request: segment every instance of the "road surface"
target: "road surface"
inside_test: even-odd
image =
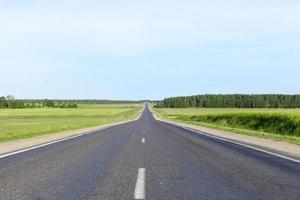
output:
[[[262,199],[281,200],[300,199],[300,164],[268,154],[227,142],[205,136],[167,123],[156,121],[146,107],[139,120],[86,135],[6,157],[0,159],[0,200],[84,200],[137,199],[160,200],[195,200],[210,199],[214,200],[223,199],[247,199],[251,200]]]

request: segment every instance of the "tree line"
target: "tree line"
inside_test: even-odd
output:
[[[42,100],[26,100],[14,99],[14,97],[10,95],[6,96],[8,97],[1,96],[3,97],[0,97],[0,109],[6,108],[6,109],[25,108],[78,108],[78,104],[73,102],[65,101],[58,101],[46,99]]]
[[[263,95],[253,94],[250,95],[246,94],[207,94],[203,95],[187,96],[166,98],[156,104],[156,107],[163,108],[186,108],[190,107],[203,108],[300,108],[300,95],[294,95],[272,94],[261,94]]]
[[[70,102],[81,104],[137,104],[142,103],[148,100],[135,100],[137,101],[133,100],[109,100],[93,99],[75,99],[73,100],[67,100]],[[56,100],[59,101],[64,101],[62,100]]]
[[[78,108],[78,104],[137,104],[145,102],[147,100],[132,101],[134,100],[108,100],[86,99],[78,100],[74,99],[72,100],[51,99],[43,99],[45,100],[37,99],[16,99],[11,95],[9,95],[5,97],[4,96],[0,97],[0,109],[3,108]]]

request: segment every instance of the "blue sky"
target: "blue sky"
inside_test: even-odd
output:
[[[296,0],[225,0],[180,0],[176,1],[166,0],[113,0],[107,1],[91,0],[0,0],[0,95],[12,94],[18,98],[65,98],[130,99],[159,99],[170,96],[212,93],[300,93],[300,1]]]

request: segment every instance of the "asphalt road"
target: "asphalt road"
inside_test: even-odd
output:
[[[69,140],[53,144],[0,159],[0,200],[13,200],[77,200],[142,199],[165,200],[240,199],[264,199],[277,200],[300,199],[300,164],[234,144],[205,136],[163,122],[155,121],[147,107],[141,118],[137,121],[117,126]]]

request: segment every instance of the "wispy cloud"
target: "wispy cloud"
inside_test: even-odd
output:
[[[1,8],[1,42],[5,48],[20,47],[39,49],[48,48],[53,49],[57,48],[99,51],[106,53],[140,53],[165,48],[187,45],[198,45],[233,40],[238,40],[269,35],[300,32],[300,19],[299,15],[300,3],[276,1],[227,1],[168,1],[139,1],[135,0],[127,1],[112,1],[108,3],[103,1],[91,1],[31,1],[28,5],[12,3],[10,7]]]
[[[186,1],[156,0],[151,1],[131,0],[98,1],[94,0],[66,0],[62,1],[54,0],[33,0],[29,1],[19,0],[6,1],[0,0],[0,70],[8,74],[21,69],[30,78],[32,74],[39,75],[52,70],[54,81],[56,74],[60,73],[67,76],[70,69],[99,71],[99,68],[110,67],[111,71],[105,69],[107,76],[121,69],[132,71],[141,75],[141,69],[156,70],[163,67],[168,70],[176,68],[180,71],[175,77],[181,77],[182,72],[186,70],[185,74],[193,70],[198,72],[200,65],[204,70],[206,66],[216,69],[224,68],[232,69],[236,66],[242,66],[250,69],[279,67],[277,63],[286,62],[286,67],[293,68],[300,63],[296,55],[299,51],[300,41],[300,2],[295,0],[283,1],[275,0],[257,1],[232,0],[224,1],[216,0],[208,1],[190,0]],[[12,75],[4,78],[12,83]],[[96,85],[101,83],[95,80],[91,84]],[[81,78],[69,81],[80,82]],[[178,52],[176,58],[171,52]],[[238,57],[233,55],[243,53]],[[84,88],[89,87],[88,83]],[[207,69],[207,73],[212,72]],[[93,73],[88,75],[93,77]],[[43,82],[42,78],[39,83]]]

